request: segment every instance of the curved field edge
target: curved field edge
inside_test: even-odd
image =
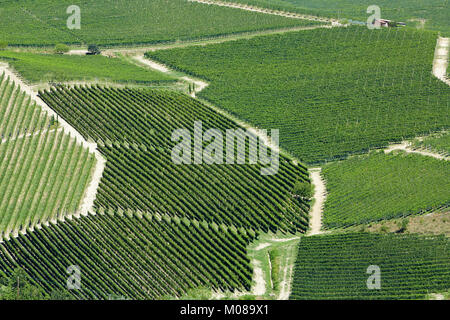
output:
[[[320,29],[257,37],[251,39],[211,45],[146,52],[148,57],[173,68],[210,82],[209,86],[196,95],[260,128],[280,128],[280,146],[300,159],[311,165],[345,158],[352,153],[365,153],[371,149],[384,147],[389,143],[448,128],[448,119],[441,116],[447,112],[450,90],[448,86],[432,76],[431,70],[436,42],[436,33],[405,30],[369,30],[358,27]]]
[[[321,170],[327,186],[327,199],[324,206],[323,221],[325,228],[338,228],[403,217],[431,212],[449,205],[450,187],[449,175],[450,165],[448,161],[411,153],[408,154],[402,151],[394,151],[388,154],[381,151],[376,151],[367,155],[355,156],[345,160],[328,164]]]

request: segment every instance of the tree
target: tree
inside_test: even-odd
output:
[[[21,268],[16,268],[12,273],[10,278],[4,276],[0,278],[0,300],[40,300],[49,298],[45,294],[42,289],[31,284],[28,276],[26,272]]]
[[[398,223],[398,225],[399,229],[395,232],[398,233],[403,233],[407,231],[407,228],[409,223],[409,219],[408,218],[401,220],[401,223]]]
[[[101,52],[98,47],[97,45],[93,45],[93,44],[88,46],[88,50],[87,54],[90,55],[97,55],[101,53]]]
[[[312,191],[311,184],[307,183],[308,182],[297,181],[294,186],[292,193],[296,196],[308,199],[312,197]]]
[[[59,54],[63,54],[69,51],[69,47],[67,45],[63,44],[56,44],[55,48],[54,49],[55,53]]]

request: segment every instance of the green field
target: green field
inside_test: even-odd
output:
[[[450,263],[449,238],[442,236],[431,236],[355,233],[334,235],[303,237],[300,242],[294,270],[294,275],[290,299],[424,299],[427,293],[446,292],[450,286]],[[369,290],[366,283],[370,275],[365,273],[370,265],[378,266],[380,270],[380,280],[381,288]]]
[[[262,175],[260,171],[268,166],[259,161],[255,163],[235,164],[218,163],[198,165],[194,164],[175,164],[171,158],[171,150],[177,143],[170,141],[174,129],[187,128],[192,134],[195,121],[201,121],[204,130],[216,128],[225,134],[225,130],[240,128],[236,123],[198,101],[182,93],[156,90],[122,89],[97,86],[76,88],[58,88],[40,92],[41,98],[62,117],[71,124],[87,139],[99,141],[100,149],[107,159],[107,164],[95,202],[97,209],[126,210],[130,209],[190,218],[260,230],[304,232],[308,225],[309,200],[293,196],[294,185],[298,182],[309,184],[307,169],[301,164],[294,164],[291,159],[280,154],[279,169],[272,175]]]
[[[313,22],[268,15],[228,8],[224,8],[189,2],[185,0],[116,0],[80,1],[76,3],[69,0],[54,1],[46,0],[21,0],[17,1],[5,0],[1,3],[0,16],[0,41],[5,41],[11,45],[53,45],[57,43],[112,45],[139,44],[191,39],[275,28],[315,24]],[[80,7],[81,20],[80,29],[67,29],[66,22],[69,17],[65,10],[70,6],[76,4]]]
[[[384,219],[390,219],[430,211],[449,204],[450,194],[450,164],[446,161],[420,155],[397,152],[386,154],[382,152],[377,152],[369,155],[358,156],[324,166],[322,171],[328,193],[324,208],[323,223],[326,228],[335,228],[367,223]]]
[[[3,73],[0,77],[0,141],[9,138],[36,132],[51,125],[56,125],[51,119],[46,116],[36,104],[31,102],[31,98],[21,91],[20,87],[13,82]]]
[[[439,153],[446,155],[450,155],[450,135],[448,131],[442,133],[438,133],[434,135],[428,136],[421,140],[414,140],[412,146],[419,149],[424,149]]]
[[[361,27],[320,29],[259,37],[213,45],[147,52],[148,57],[168,64],[174,68],[210,81],[210,85],[197,95],[259,127],[267,129],[279,128],[281,146],[305,162],[311,164],[344,158],[349,154],[366,152],[371,148],[386,146],[389,141],[398,141],[426,132],[435,131],[449,126],[449,115],[450,87],[432,76],[431,70],[436,42],[436,34],[428,32],[416,32],[395,29],[371,30]]]
[[[252,270],[246,255],[246,247],[255,235],[242,230],[238,231],[233,228],[219,227],[197,222],[148,216],[114,216],[97,214],[66,221],[46,226],[0,244],[0,274],[11,274],[16,267],[22,267],[40,288],[49,294],[56,290],[67,291],[73,296],[80,299],[107,299],[112,296],[133,299],[157,299],[172,296],[180,296],[189,289],[201,286],[208,286],[216,289],[241,290],[248,290],[251,283]],[[67,290],[68,273],[65,271],[72,265],[78,266],[81,273],[81,290]]]
[[[105,81],[110,81],[122,83],[135,83],[142,84],[171,82],[175,81],[173,78],[160,72],[140,67],[125,61],[119,58],[111,58],[103,56],[86,56],[70,55],[48,54],[40,54],[24,52],[0,51],[0,60],[3,60],[11,64],[17,72],[28,81],[32,83],[47,82],[80,81],[86,80]]]
[[[14,138],[0,144],[0,233],[7,237],[11,231],[24,230],[43,222],[77,212],[89,180],[95,161],[94,156],[61,131],[48,131],[29,137]]]
[[[445,32],[443,33],[450,36],[450,5],[448,0],[380,0],[375,2],[368,0],[262,0],[221,0],[223,1],[243,3],[257,6],[279,10],[311,14],[321,16],[337,18],[346,18],[366,22],[370,14],[367,14],[367,8],[371,5],[376,5],[380,7],[381,11],[381,18],[404,22],[411,27],[422,27],[418,20],[424,20],[424,28],[426,29]]]

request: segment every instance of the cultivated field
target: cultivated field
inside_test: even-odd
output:
[[[107,299],[111,296],[139,299],[154,299],[173,296],[180,296],[190,288],[207,285],[217,289],[248,289],[251,281],[251,270],[246,253],[246,245],[253,239],[254,234],[229,228],[213,226],[200,222],[157,217],[145,215],[141,217],[137,216],[101,215],[96,214],[45,226],[30,233],[0,244],[0,274],[10,272],[18,266],[23,267],[34,280],[36,285],[41,288],[48,294],[60,290],[80,299]],[[67,290],[67,268],[71,265],[77,265],[83,273],[83,290]]]
[[[0,77],[0,131],[2,143],[5,139],[23,135],[32,134],[38,132],[43,129],[47,129],[51,126],[55,127],[57,124],[45,115],[31,100],[22,90],[3,73]]]
[[[58,43],[85,44],[95,43],[99,45],[131,45],[219,36],[227,34],[284,27],[315,24],[315,22],[267,15],[235,9],[210,6],[190,2],[186,0],[115,0],[113,5],[109,0],[86,1],[79,5],[83,21],[81,29],[67,29],[66,22],[70,15],[66,13],[66,9],[75,3],[69,0],[52,1],[48,0],[23,0],[17,1],[7,0],[2,2],[2,9],[0,13],[0,34],[2,39],[11,45],[30,46],[54,45]]]
[[[137,83],[144,84],[173,82],[174,79],[159,72],[141,68],[118,58],[110,58],[102,56],[85,56],[71,55],[49,54],[39,54],[27,52],[0,51],[0,60],[7,62],[27,81],[31,83],[48,82],[87,81],[110,81],[122,83]]]
[[[448,249],[449,239],[444,236],[390,235],[360,233],[305,237],[300,242],[295,267],[291,299],[424,299],[426,294],[443,292],[448,290],[450,283],[449,273],[450,269],[450,253]],[[368,290],[366,283],[369,276],[366,271],[370,265],[379,265],[381,270],[381,290]]]
[[[34,135],[30,137],[12,138],[0,145],[0,157],[1,161],[0,170],[0,188],[3,192],[0,197],[0,230],[6,238],[11,231],[24,230],[28,228],[55,218],[71,214],[76,214],[89,181],[95,161],[94,156],[68,136],[59,131],[52,131],[48,130],[39,135]]]
[[[447,0],[380,0],[375,2],[368,0],[342,0],[338,1],[332,0],[220,0],[226,2],[239,3],[285,11],[304,13],[327,17],[351,19],[365,22],[369,16],[367,13],[367,8],[372,5],[376,5],[380,7],[381,11],[381,18],[404,22],[410,27],[444,32],[445,34],[450,35],[449,13],[448,8],[449,4]]]
[[[389,219],[433,211],[443,206],[448,206],[450,197],[450,162],[415,154],[406,154],[400,151],[387,154],[378,152],[367,155],[353,157],[344,161],[335,162],[324,166],[322,173],[325,179],[328,193],[324,208],[323,224],[327,228],[343,227],[357,224],[363,224],[384,219]]]
[[[308,224],[308,202],[293,195],[293,188],[297,181],[309,184],[306,168],[300,164],[296,165],[288,158],[281,156],[279,170],[275,176],[265,176],[260,174],[263,164],[227,165],[222,157],[223,164],[198,165],[174,164],[171,158],[171,151],[176,143],[171,141],[172,132],[179,128],[186,128],[194,133],[194,121],[201,121],[204,129],[215,128],[223,130],[240,128],[237,124],[187,95],[173,92],[108,88],[96,86],[54,89],[39,93],[43,100],[85,136],[104,145],[100,150],[108,160],[96,201],[97,208],[131,209],[198,219],[255,229],[274,230],[305,231]]]
[[[361,27],[348,28],[319,29],[267,36],[206,46],[148,52],[148,57],[168,64],[174,68],[194,75],[209,81],[210,85],[198,95],[261,128],[280,128],[280,145],[305,162],[311,164],[344,158],[349,154],[366,152],[371,148],[386,146],[389,141],[398,141],[448,126],[448,117],[442,116],[448,112],[450,97],[450,88],[430,74],[436,43],[436,33],[389,29],[372,31]]]
[[[450,96],[448,60],[450,37],[448,0],[380,0],[381,17],[408,23],[404,28],[391,23],[377,30],[366,27],[368,0],[104,0],[94,1],[0,0],[0,300],[62,300],[171,299],[190,317],[214,311],[187,300],[214,299],[268,300],[307,299],[450,299],[450,223],[449,110]],[[151,312],[163,311],[170,320],[184,313],[171,305],[159,311],[157,304]],[[271,316],[283,317],[269,307]],[[80,28],[71,28],[78,20]]]

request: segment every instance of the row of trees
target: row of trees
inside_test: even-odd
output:
[[[57,44],[56,44],[54,48],[54,52],[57,54],[62,54],[66,53],[70,51],[70,47],[68,45],[61,43]],[[97,55],[101,53],[101,52],[97,45],[93,44],[89,45],[88,46],[87,55]],[[0,41],[0,50],[4,50],[8,47],[8,43],[4,41]]]

